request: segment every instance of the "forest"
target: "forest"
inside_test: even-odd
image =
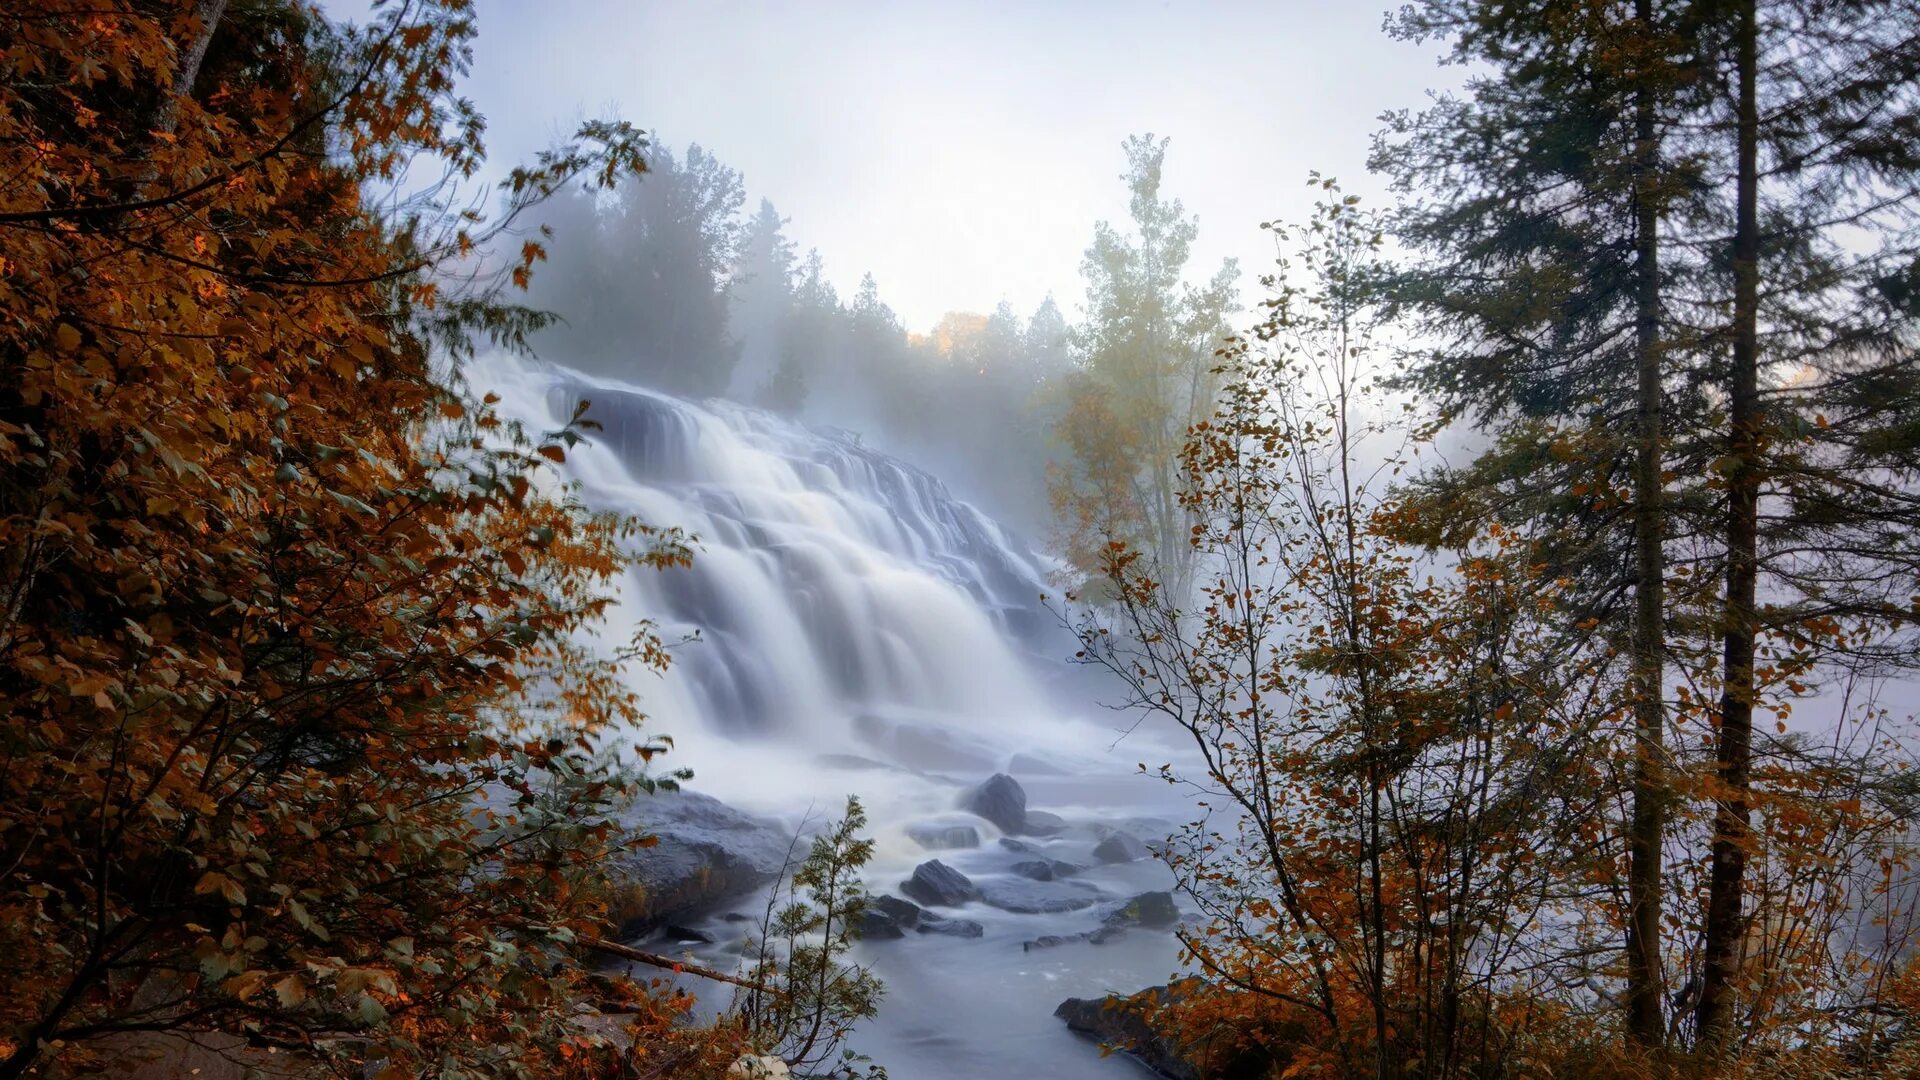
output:
[[[0,1077],[479,1078],[1118,1076],[1145,1068],[1177,1080],[1920,1077],[1920,17],[1907,0],[1417,0],[1386,13],[1378,39],[1434,58],[1437,87],[1366,132],[1368,184],[1313,170],[1206,177],[1310,209],[1264,221],[1205,221],[1271,255],[1215,261],[1178,183],[1185,131],[1114,131],[1099,170],[1123,217],[1086,205],[1077,276],[1040,301],[909,322],[874,275],[793,239],[805,227],[702,143],[656,131],[643,108],[578,121],[525,159],[502,160],[473,92],[495,9],[471,0],[18,0],[0,14],[0,896]]]

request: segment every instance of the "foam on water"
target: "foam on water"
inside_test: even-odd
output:
[[[696,403],[558,367],[490,361],[468,373],[475,386],[500,392],[506,412],[535,432],[555,430],[583,399],[601,428],[565,467],[590,505],[685,529],[699,540],[691,569],[635,572],[624,584],[612,635],[650,618],[668,641],[692,635],[665,676],[638,673],[652,731],[676,737],[671,764],[693,768],[695,789],[792,823],[833,814],[846,794],[857,792],[868,806],[878,849],[868,877],[875,892],[891,891],[928,853],[905,835],[913,821],[951,816],[960,787],[1006,768],[1013,754],[1030,754],[1052,766],[1021,778],[1038,806],[1083,824],[1063,856],[1086,863],[1095,825],[1144,814],[1164,823],[1180,812],[1164,786],[1133,775],[1135,760],[1163,761],[1169,750],[1138,734],[1116,755],[1113,718],[1086,702],[1085,684],[1067,677],[1071,640],[1041,601],[1049,564],[928,473],[862,444],[851,432],[812,430],[764,411],[726,402]],[[1162,982],[1178,951],[1169,936],[1138,935],[1115,947],[1076,946],[1027,956],[1022,939],[1083,929],[1087,915],[1015,916],[975,905],[965,913],[986,925],[985,939],[915,938],[861,948],[893,986],[880,1020],[862,1033],[861,1045],[903,1080],[1006,1074],[1097,1077],[1122,1072],[1050,1016],[1059,999]],[[1088,879],[1115,896],[1168,885],[1165,868],[1144,863],[1091,869]],[[983,849],[939,854],[970,873],[996,873],[1008,856],[982,821]]]

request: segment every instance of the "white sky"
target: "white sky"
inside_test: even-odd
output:
[[[1437,67],[1437,47],[1393,43],[1381,30],[1383,0],[1156,3],[1137,0],[1066,2],[790,2],[586,0],[480,0],[476,65],[466,90],[490,119],[489,148],[496,164],[522,158],[583,116],[615,112],[679,148],[696,140],[744,175],[751,210],[763,195],[775,201],[800,249],[817,246],[844,297],[870,269],[886,299],[913,329],[925,330],[946,310],[988,311],[1003,298],[1025,315],[1051,290],[1073,317],[1081,295],[1078,266],[1096,220],[1125,217],[1120,140],[1145,130],[1172,137],[1165,186],[1201,218],[1193,276],[1208,276],[1224,255],[1239,255],[1251,281],[1273,250],[1259,221],[1297,216],[1310,201],[1303,179],[1312,167],[1342,178],[1349,190],[1373,197],[1382,185],[1363,171],[1369,140],[1384,109],[1420,106],[1427,88],[1453,83],[1455,71]],[[365,10],[358,0],[333,0],[338,15]]]

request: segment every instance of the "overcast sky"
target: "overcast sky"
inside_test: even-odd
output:
[[[1397,43],[1384,36],[1382,0],[1157,3],[1132,0],[1070,2],[709,2],[705,0],[481,0],[476,66],[467,90],[488,116],[495,163],[523,157],[583,116],[616,112],[678,148],[696,140],[744,175],[751,209],[762,195],[776,202],[801,250],[817,246],[844,297],[868,270],[911,329],[925,330],[946,310],[990,311],[1003,298],[1026,314],[1051,290],[1073,315],[1079,300],[1078,263],[1097,219],[1125,217],[1121,139],[1145,131],[1172,136],[1165,183],[1201,220],[1193,274],[1204,278],[1225,255],[1238,255],[1251,275],[1271,254],[1260,220],[1297,215],[1308,202],[1303,177],[1313,167],[1338,176],[1363,195],[1382,190],[1363,170],[1368,144],[1384,109],[1419,106],[1427,89],[1453,81],[1432,48]],[[347,16],[365,9],[357,0],[334,0],[328,7]]]

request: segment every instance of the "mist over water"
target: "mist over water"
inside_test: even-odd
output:
[[[1049,566],[1016,536],[952,493],[936,476],[865,446],[854,432],[812,429],[752,407],[717,400],[698,403],[556,366],[493,361],[469,376],[502,394],[510,413],[535,430],[556,429],[583,399],[601,428],[566,464],[588,504],[684,529],[698,539],[691,569],[637,572],[626,582],[610,636],[651,618],[666,641],[682,640],[664,677],[639,673],[651,731],[677,740],[669,764],[693,768],[691,788],[796,827],[833,816],[849,793],[868,806],[877,851],[867,876],[873,893],[893,892],[917,863],[936,856],[978,880],[1004,873],[1012,858],[991,824],[954,810],[960,792],[998,770],[1015,774],[1034,808],[1058,813],[1076,826],[1047,844],[1047,855],[1090,866],[1078,880],[1116,900],[1171,884],[1158,861],[1100,866],[1090,855],[1099,826],[1126,827],[1148,841],[1161,839],[1186,810],[1177,794],[1136,769],[1180,756],[1148,731],[1119,737],[1120,718],[1097,706],[1098,686],[1070,662],[1074,642],[1042,600]],[[1165,980],[1177,965],[1172,935],[1140,932],[1103,946],[1081,943],[1026,953],[1023,941],[1089,929],[1089,911],[1031,916],[973,904],[952,913],[984,924],[979,940],[922,935],[858,946],[889,986],[880,1016],[854,1043],[902,1080],[998,1075],[1123,1076],[1134,1066],[1106,1058],[1050,1015],[1062,998],[1130,991]],[[929,852],[906,834],[912,824],[959,817],[981,830],[980,848]],[[703,951],[722,968],[735,962],[724,941]]]

